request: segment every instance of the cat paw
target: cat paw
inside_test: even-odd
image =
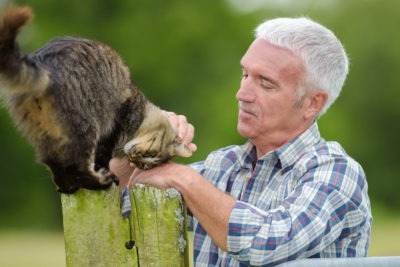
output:
[[[119,180],[109,169],[102,167],[96,166],[95,164],[91,164],[90,168],[90,172],[92,176],[96,178],[97,182],[100,184],[100,188],[102,185],[106,187],[112,186],[110,185],[114,183],[117,185],[119,184]]]
[[[79,188],[79,186],[75,185],[71,185],[73,186],[57,186],[57,192],[65,194],[74,194]]]

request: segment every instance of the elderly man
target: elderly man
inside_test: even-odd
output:
[[[131,177],[131,183],[142,183],[162,188],[176,188],[181,192],[193,217],[194,243],[194,261],[196,266],[272,266],[295,259],[315,257],[358,257],[367,255],[372,218],[365,175],[360,165],[348,155],[337,142],[328,142],[321,138],[316,121],[338,97],[348,72],[348,59],[341,43],[330,30],[306,18],[280,18],[263,22],[256,28],[256,37],[241,60],[242,76],[240,87],[236,95],[239,104],[238,123],[237,128],[239,133],[248,140],[245,144],[230,146],[211,153],[206,160],[188,166],[171,163],[146,171],[135,170]],[[171,121],[192,149],[193,128],[183,117],[168,113]],[[121,179],[130,175],[133,170],[126,168],[126,163],[113,160],[110,164],[112,169]]]

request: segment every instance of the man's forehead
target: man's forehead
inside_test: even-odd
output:
[[[280,67],[285,68],[291,66],[297,68],[303,65],[303,61],[301,57],[293,52],[286,48],[274,45],[264,39],[258,38],[253,41],[246,52],[241,61],[244,66],[247,61],[251,61],[255,63],[262,64],[263,62],[266,64],[275,64]]]

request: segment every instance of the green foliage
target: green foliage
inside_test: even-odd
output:
[[[394,0],[376,1],[343,1],[335,13],[329,20],[344,43],[351,60],[350,75],[341,97],[329,114],[321,122],[325,135],[340,141],[351,155],[357,159],[363,166],[368,178],[370,195],[373,201],[379,201],[392,208],[400,206],[400,196],[397,191],[400,186],[400,173],[397,169],[397,165],[400,159],[397,139],[400,135],[400,96],[398,88],[400,88],[400,80],[396,78],[400,69],[400,39],[395,26],[400,23],[400,18],[396,12],[400,7],[400,2]]]
[[[117,50],[130,68],[136,82],[150,100],[164,109],[186,115],[196,128],[195,140],[199,149],[191,159],[177,161],[188,162],[203,159],[210,151],[231,144],[239,144],[244,141],[236,132],[237,103],[234,96],[239,86],[240,74],[239,61],[253,38],[252,31],[256,24],[265,19],[280,16],[310,16],[333,30],[343,42],[351,59],[351,72],[341,96],[328,113],[321,118],[319,125],[325,139],[339,141],[349,153],[363,165],[367,175],[372,199],[397,208],[400,203],[400,195],[396,193],[400,183],[397,163],[400,159],[396,149],[396,139],[400,134],[400,94],[398,90],[400,81],[395,77],[400,68],[400,38],[396,28],[400,19],[397,13],[400,7],[400,2],[395,0],[361,0],[351,1],[341,0],[320,2],[310,0],[284,7],[267,7],[252,13],[246,13],[236,9],[226,0],[179,1],[175,0],[101,0],[58,0],[21,0],[16,3],[31,5],[36,13],[34,21],[22,30],[19,40],[24,51],[33,51],[52,38],[65,35],[79,36],[96,39],[108,44]],[[0,109],[0,183],[0,227],[61,228],[60,201],[46,169],[34,162],[33,150],[14,128],[5,109]],[[245,6],[253,1],[241,1]],[[5,8],[6,3],[0,2],[1,9]]]

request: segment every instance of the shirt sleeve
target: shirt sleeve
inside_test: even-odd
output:
[[[277,264],[290,260],[311,257],[329,246],[339,238],[343,238],[357,232],[360,227],[366,223],[368,211],[364,206],[368,205],[362,195],[366,193],[365,176],[357,164],[351,164],[345,160],[329,159],[325,161],[317,160],[311,160],[307,163],[308,169],[300,178],[298,184],[277,209],[263,210],[244,202],[237,201],[230,216],[228,238],[228,249],[230,256],[243,263],[254,266],[263,266],[271,264]]]
[[[197,162],[189,164],[188,166],[192,168],[197,172],[203,175],[203,174],[205,170],[204,161],[199,161],[201,162]],[[188,210],[187,208],[187,225],[188,231],[192,231],[194,230],[193,221],[193,215],[189,208]]]
[[[203,161],[199,161],[201,162],[197,162],[189,164],[188,166],[192,168],[197,172],[198,172],[198,173],[203,175],[205,171],[205,167],[204,163],[206,162]]]

